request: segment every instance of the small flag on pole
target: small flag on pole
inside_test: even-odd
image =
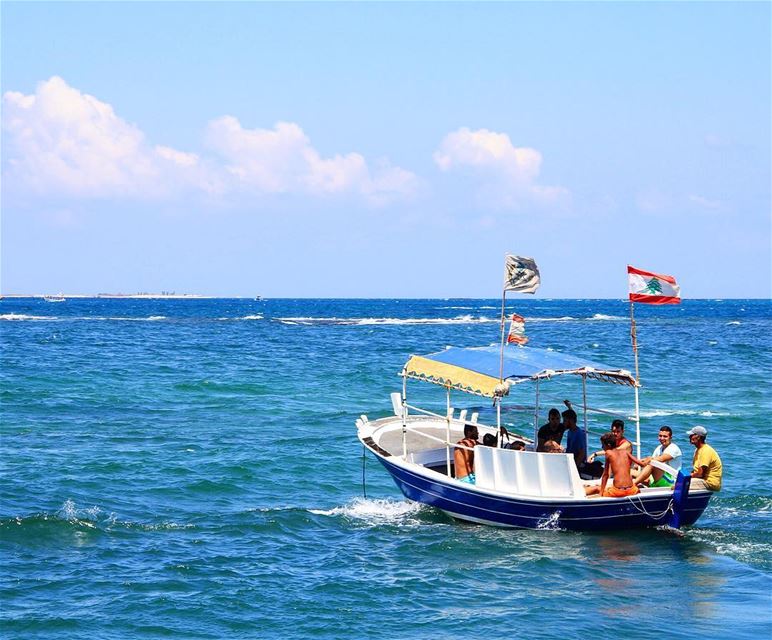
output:
[[[629,301],[652,304],[680,304],[680,287],[672,276],[653,273],[639,269],[628,265],[629,295]]]
[[[540,276],[538,268],[535,262],[532,258],[516,256],[506,254],[505,262],[504,291],[511,291],[523,293],[535,293],[540,284]]]
[[[507,343],[509,344],[514,343],[519,345],[523,345],[527,343],[528,339],[525,335],[525,319],[521,316],[517,314],[513,314],[511,317],[511,322],[509,332],[507,338]]]

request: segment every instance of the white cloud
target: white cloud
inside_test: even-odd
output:
[[[546,186],[538,184],[542,160],[541,152],[525,147],[515,147],[507,134],[490,131],[485,129],[473,130],[463,127],[446,135],[434,155],[435,162],[442,171],[467,170],[479,175],[483,182],[481,191],[487,199],[500,206],[516,208],[524,204],[564,205],[570,194],[566,189],[556,186]]]
[[[7,183],[26,193],[84,198],[119,197],[175,198],[187,192],[224,195],[247,188],[262,194],[301,193],[312,196],[351,194],[377,204],[396,198],[408,197],[416,191],[418,181],[414,174],[384,162],[376,163],[373,170],[359,153],[351,153],[324,158],[314,149],[299,124],[279,123],[272,129],[244,129],[235,117],[225,116],[210,122],[206,130],[206,141],[216,157],[207,158],[159,144],[150,145],[141,129],[118,116],[112,106],[74,88],[56,76],[39,84],[32,96],[9,90],[3,97],[4,172]]]
[[[416,191],[418,182],[415,175],[406,170],[390,166],[387,162],[377,163],[372,172],[364,157],[356,152],[325,158],[312,146],[308,137],[296,123],[279,122],[271,129],[245,129],[234,116],[224,116],[209,123],[206,138],[210,147],[225,159],[227,172],[242,185],[267,193],[301,192],[316,195],[345,194],[358,194],[375,203],[382,203],[392,198],[409,196]]]
[[[117,116],[111,106],[70,86],[58,76],[38,84],[34,96],[10,91],[3,96],[3,126],[8,163],[7,176],[15,187],[46,195],[61,194],[79,197],[93,197],[157,195],[169,188],[169,168],[180,164],[180,159],[188,155],[164,146],[154,151],[146,144],[144,134],[136,127]]]

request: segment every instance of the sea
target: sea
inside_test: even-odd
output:
[[[660,425],[671,425],[688,465],[693,451],[684,432],[703,424],[724,465],[723,487],[697,523],[681,532],[659,529],[577,534],[546,523],[540,530],[513,530],[461,523],[432,508],[406,501],[376,459],[363,453],[354,423],[362,413],[373,419],[391,413],[390,393],[401,389],[400,370],[410,354],[434,353],[447,347],[498,344],[500,299],[129,299],[73,298],[54,304],[39,298],[4,298],[0,302],[0,632],[3,638],[412,638],[727,637],[772,638],[772,457],[768,440],[772,410],[772,305],[769,300],[684,300],[681,305],[634,306],[640,355],[642,455],[651,454]],[[629,304],[624,300],[553,300],[511,295],[506,310],[524,316],[529,344],[633,370]],[[629,388],[589,383],[587,401],[632,416]],[[444,411],[445,391],[428,383],[409,382],[410,398]],[[542,410],[561,405],[565,395],[581,404],[581,386],[548,388],[541,387]],[[453,407],[480,411],[480,422],[496,420],[488,400],[453,393]],[[514,432],[533,433],[533,413],[504,409],[503,420]]]

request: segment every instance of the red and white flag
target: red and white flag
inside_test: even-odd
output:
[[[652,304],[681,304],[680,287],[672,276],[659,274],[646,271],[628,265],[629,297],[630,301]]]
[[[511,322],[509,332],[507,338],[507,343],[509,344],[513,343],[523,345],[527,343],[528,339],[525,335],[525,319],[521,316],[517,314],[513,314],[511,317]]]

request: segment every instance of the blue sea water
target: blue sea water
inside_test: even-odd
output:
[[[507,530],[459,523],[432,509],[405,501],[378,462],[362,455],[353,423],[362,412],[373,418],[390,413],[389,392],[402,388],[397,374],[409,354],[498,342],[499,300],[202,300],[71,299],[55,305],[36,298],[0,300],[1,363],[0,378],[0,630],[5,638],[427,638],[623,636],[685,638],[700,634],[736,638],[772,637],[772,498],[769,445],[772,304],[758,300],[702,300],[664,307],[638,306],[643,454],[651,453],[659,425],[671,424],[688,461],[693,453],[683,432],[701,423],[724,461],[724,489],[714,497],[701,520],[681,537],[658,529],[606,534]],[[546,300],[527,297],[509,304],[526,317],[529,343],[632,369],[627,302],[619,300]],[[429,384],[415,390],[419,400],[444,406],[444,393]],[[479,399],[457,396],[455,406],[475,406],[490,420],[491,408]],[[527,419],[513,411],[504,417],[513,430],[527,430]],[[618,402],[602,390],[603,402]]]

